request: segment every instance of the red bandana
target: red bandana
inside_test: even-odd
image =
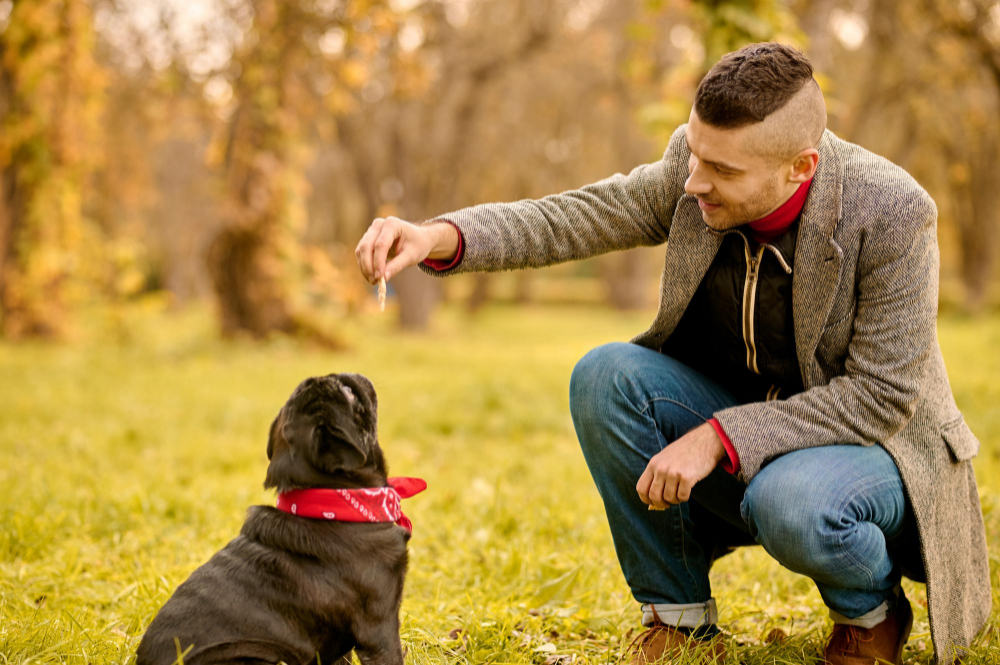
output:
[[[350,522],[395,522],[412,534],[412,523],[401,511],[400,500],[422,492],[427,486],[423,479],[404,477],[388,478],[389,487],[354,489],[307,489],[278,494],[277,509],[303,517]]]

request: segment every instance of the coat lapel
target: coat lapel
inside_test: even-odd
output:
[[[684,194],[679,201],[671,225],[665,255],[665,268],[661,284],[660,305],[656,320],[649,330],[654,335],[637,342],[649,347],[658,349],[674,330],[718,251],[722,242],[722,236],[716,234],[704,223],[696,197]]]
[[[795,269],[792,287],[794,327],[797,355],[805,389],[813,386],[811,367],[820,336],[838,286],[838,279],[843,255],[840,246],[834,241],[834,233],[841,215],[842,179],[842,167],[835,147],[833,134],[827,129],[818,148],[820,154],[816,173],[802,213],[794,260]]]

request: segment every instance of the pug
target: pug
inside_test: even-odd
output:
[[[377,397],[372,383],[362,375],[345,373],[307,379],[298,385],[271,425],[267,448],[269,462],[264,487],[278,490],[278,506],[251,506],[239,535],[182,583],[152,621],[138,646],[136,665],[172,665],[182,656],[185,665],[208,665],[217,663],[350,665],[352,649],[364,665],[403,665],[403,656],[399,634],[399,611],[406,569],[410,524],[399,509],[399,500],[426,487],[419,479],[390,479],[377,436]]]

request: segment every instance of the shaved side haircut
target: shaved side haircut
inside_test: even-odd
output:
[[[765,42],[748,45],[721,58],[709,71],[699,84],[695,97],[694,110],[702,122],[721,129],[735,129],[751,125],[759,125],[748,137],[748,149],[772,159],[783,160],[791,158],[802,150],[817,147],[827,123],[826,109],[821,90],[813,77],[813,68],[808,58],[798,50],[790,46],[774,42]]]

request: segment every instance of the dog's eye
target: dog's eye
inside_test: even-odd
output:
[[[351,388],[345,385],[341,385],[340,388],[342,392],[348,400],[348,402],[352,405],[356,402],[356,397],[354,393]]]

